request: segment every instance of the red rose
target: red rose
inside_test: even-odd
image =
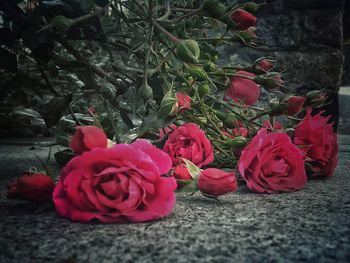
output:
[[[107,137],[103,130],[95,126],[78,126],[75,133],[71,139],[70,142],[70,147],[74,152],[78,154],[82,154],[83,152],[88,151],[92,149],[97,147],[106,148],[107,146]]]
[[[230,86],[226,92],[225,95],[231,98],[236,101],[242,101],[247,105],[251,105],[255,104],[260,96],[260,89],[256,83],[254,81],[240,77],[235,76],[231,78]],[[235,74],[253,78],[257,75],[244,71],[239,71]]]
[[[302,110],[305,100],[305,98],[300,96],[290,96],[287,101],[287,105],[288,105],[286,110],[285,110],[284,114],[289,115],[294,115],[298,113]]]
[[[8,198],[16,198],[30,201],[35,202],[45,202],[51,200],[51,196],[55,185],[51,177],[45,174],[26,173],[18,179],[12,182],[7,185],[8,191]]]
[[[197,185],[199,190],[205,194],[213,196],[218,196],[223,195],[227,193],[236,191],[237,187],[236,178],[234,172],[226,172],[222,170],[214,168],[209,168],[202,171],[199,175]]]
[[[175,203],[176,180],[172,177],[162,177],[161,175],[167,173],[171,166],[171,160],[168,155],[155,147],[145,140],[138,140],[130,145],[124,144],[118,144],[111,148],[96,148],[72,159],[63,170],[53,194],[53,198],[57,213],[74,221],[88,222],[94,219],[107,223],[132,222],[141,222],[153,220],[166,216],[171,212]]]
[[[316,177],[329,177],[333,175],[338,161],[338,149],[337,136],[333,129],[332,124],[328,123],[330,116],[326,117],[321,116],[322,112],[317,114],[318,115],[311,116],[312,109],[308,107],[307,113],[303,120],[299,123],[295,129],[294,143],[301,146],[300,148],[304,153],[306,158],[305,161],[311,169],[312,173],[311,176]]]
[[[237,25],[237,29],[240,30],[246,30],[256,25],[256,17],[252,14],[242,9],[237,9],[231,14],[231,18]]]
[[[234,137],[235,137],[239,136],[244,137],[246,138],[248,135],[248,130],[244,127],[238,127],[240,128],[235,128],[232,130]]]
[[[303,157],[301,151],[294,145],[289,137],[286,133],[276,132],[267,133],[267,130],[263,128],[258,133],[252,140],[250,144],[242,150],[242,153],[238,165],[239,171],[242,177],[247,183],[248,188],[255,192],[262,193],[270,193],[289,192],[299,190],[303,188],[307,181],[304,165]]]
[[[185,93],[179,92],[177,92],[176,95],[178,102],[179,112],[182,112],[186,110],[190,110],[191,108],[191,100],[190,96]]]
[[[211,163],[214,159],[213,149],[211,143],[206,136],[203,130],[202,130],[194,123],[186,123],[176,128],[169,136],[163,148],[164,151],[169,154],[172,159],[174,166],[183,162],[180,158],[184,158],[190,161],[199,167]]]

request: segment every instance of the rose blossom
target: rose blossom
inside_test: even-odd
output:
[[[192,162],[199,167],[211,163],[214,159],[213,149],[211,143],[206,136],[203,130],[202,130],[194,123],[185,123],[174,130],[169,136],[163,148],[164,151],[169,154],[172,159],[174,166],[182,162],[181,158],[184,158]]]
[[[185,93],[181,92],[177,92],[176,95],[178,102],[179,112],[182,112],[186,110],[190,110],[191,108],[191,100],[190,96]]]
[[[240,30],[246,30],[256,25],[256,17],[252,14],[242,9],[237,9],[231,14],[231,18],[237,25],[237,29]]]
[[[205,194],[213,196],[218,196],[223,195],[227,193],[236,191],[237,187],[236,177],[234,172],[226,172],[222,170],[214,168],[209,168],[202,171],[199,175],[197,185],[199,190]]]
[[[247,183],[248,188],[255,192],[262,193],[270,193],[289,192],[299,190],[303,188],[307,181],[304,165],[303,157],[300,150],[294,145],[289,137],[286,133],[276,132],[267,133],[266,129],[262,128],[247,147],[243,149],[238,165],[238,169],[242,177]]]
[[[260,96],[260,89],[258,85],[252,80],[236,76],[233,76],[231,79],[230,86],[226,92],[225,95],[231,98],[235,101],[242,101],[247,105],[251,105],[255,104]],[[246,76],[252,78],[254,78],[256,75],[252,73],[244,71],[238,71],[234,74],[239,75]]]
[[[103,130],[95,126],[78,126],[75,133],[72,137],[69,145],[72,150],[76,153],[78,154],[82,154],[83,152],[88,151],[92,149],[97,147],[106,148],[107,146],[107,137]]]
[[[155,147],[145,140],[138,140],[130,145],[124,144],[118,144],[111,148],[96,148],[72,159],[63,170],[53,194],[53,198],[57,213],[74,221],[88,222],[94,219],[107,223],[132,222],[141,222],[153,220],[166,216],[171,212],[175,203],[176,180],[172,177],[162,177],[161,175],[167,173],[171,166],[171,160],[167,154]]]
[[[329,177],[333,175],[338,161],[338,149],[337,136],[333,129],[332,124],[328,123],[330,116],[326,117],[323,117],[321,112],[313,116],[311,115],[312,109],[307,107],[307,113],[303,120],[299,123],[295,129],[294,139],[294,143],[300,146],[300,148],[304,153],[306,158],[305,161],[311,169],[312,173],[311,176],[316,177]]]
[[[18,179],[12,182],[7,185],[8,191],[8,198],[16,198],[34,202],[43,202],[50,201],[52,193],[54,189],[55,185],[52,178],[46,174],[34,173],[26,173]]]

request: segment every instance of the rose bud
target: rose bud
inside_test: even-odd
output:
[[[279,74],[275,72],[271,72],[273,73],[266,75],[268,76],[261,77],[263,76],[258,76],[254,79],[256,83],[257,83],[264,86],[267,90],[276,90],[283,86],[284,82]]]
[[[201,83],[198,87],[198,94],[200,98],[202,98],[209,93],[210,89],[208,83],[204,82],[205,83]]]
[[[226,172],[222,170],[214,168],[209,168],[202,171],[199,175],[197,185],[199,190],[203,193],[207,195],[214,196],[218,196],[226,194],[230,192],[236,191],[237,187],[236,177],[234,172]]]
[[[207,15],[213,18],[219,19],[223,17],[227,11],[227,7],[219,1],[217,0],[205,0],[203,6],[204,9],[207,13]]]
[[[145,83],[138,89],[138,93],[141,98],[145,101],[147,101],[151,99],[152,99],[153,95],[153,91],[151,87],[146,83]]]
[[[34,202],[45,202],[51,200],[52,193],[55,186],[54,182],[51,177],[45,174],[26,173],[18,179],[12,182],[7,185],[8,193],[8,197],[11,198],[21,199]]]
[[[181,92],[177,92],[176,95],[178,102],[178,106],[179,112],[182,112],[186,110],[191,110],[191,100],[190,96],[185,93]]]
[[[269,101],[269,115],[276,116],[283,115],[286,110],[288,106],[289,105],[285,102],[281,102],[279,99],[275,98],[274,98]]]
[[[254,64],[253,69],[256,74],[263,74],[270,71],[273,67],[273,65],[270,60],[264,59],[258,61]]]
[[[262,4],[257,4],[253,2],[249,2],[245,4],[244,5],[242,8],[243,9],[250,13],[255,14],[258,10]]]
[[[324,91],[320,90],[315,90],[308,92],[306,95],[305,107],[310,106],[315,108],[316,107],[322,106],[326,101],[328,97],[327,98],[327,94]]]
[[[206,72],[202,67],[196,66],[188,66],[187,64],[186,68],[188,72],[193,78],[195,80],[199,81],[203,81],[207,80],[208,76]]]
[[[172,175],[178,180],[192,180],[192,177],[189,172],[185,164],[179,164],[174,168],[173,173]],[[181,189],[185,184],[178,181],[177,182],[177,189]]]
[[[197,42],[193,40],[189,39],[185,39],[187,40],[182,40],[177,43],[176,46],[176,53],[179,58],[183,61],[189,63],[198,63],[198,61],[200,54],[200,49]]]
[[[101,148],[106,148],[107,146],[108,140],[107,142],[107,137],[103,130],[95,126],[78,126],[75,133],[72,137],[70,141],[69,147],[77,154],[81,154],[86,151],[88,151],[94,148],[100,147]]]
[[[232,37],[229,39],[233,42],[238,42],[242,44],[242,45],[246,45],[250,46],[251,45],[255,45],[255,43],[254,43],[257,38],[257,36],[254,31],[250,30],[246,30],[248,31],[239,31],[234,33],[233,37]]]
[[[174,96],[171,90],[163,97],[163,98],[160,104],[160,106],[158,114],[160,116],[166,116],[164,117],[171,116],[175,116],[177,113],[179,109],[178,99]]]
[[[241,101],[247,105],[254,105],[257,101],[260,96],[260,89],[256,83],[252,80],[237,76],[232,76],[231,79],[230,87],[228,89],[225,94],[226,97],[229,97],[235,101]],[[237,75],[245,76],[253,79],[257,76],[256,75],[252,73],[244,71],[237,71],[236,74]]]
[[[305,98],[301,96],[290,96],[287,100],[287,105],[288,105],[286,110],[285,110],[284,114],[289,115],[294,115],[300,112],[301,111],[305,101]]]
[[[240,30],[246,30],[256,25],[256,17],[250,13],[242,9],[237,9],[231,14],[231,18],[237,25],[237,29]]]

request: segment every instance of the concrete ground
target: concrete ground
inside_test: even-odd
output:
[[[40,147],[33,150],[30,146],[0,145],[1,174],[0,183],[0,262],[31,262],[35,263],[46,262],[94,262],[108,263],[123,262],[350,262],[350,136],[340,136],[340,160],[335,176],[327,180],[311,180],[303,190],[293,193],[274,195],[258,195],[250,192],[242,185],[237,192],[223,197],[220,202],[209,200],[199,195],[189,196],[185,194],[178,194],[176,207],[170,216],[160,221],[147,223],[114,225],[73,223],[66,219],[57,217],[53,208],[44,208],[22,201],[6,200],[5,183],[18,176],[22,169],[37,163],[33,153],[44,157],[47,151],[47,147]]]

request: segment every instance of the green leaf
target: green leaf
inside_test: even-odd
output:
[[[196,192],[197,191],[198,191],[197,183],[196,180],[190,180],[188,184],[180,189],[179,192],[185,192],[192,193],[192,194]],[[183,179],[182,181],[184,181]]]
[[[129,129],[133,129],[134,127],[134,125],[132,121],[127,114],[131,111],[130,110],[122,108],[119,108],[120,114],[121,117],[123,121],[127,126]]]
[[[40,111],[40,113],[42,116],[44,120],[47,127],[49,128],[57,124],[57,123],[62,117],[69,105],[72,100],[72,94],[67,95],[69,96],[62,97],[58,97],[54,98],[44,105]]]
[[[191,176],[194,180],[197,180],[199,175],[202,171],[202,170],[193,163],[190,161],[184,158],[180,158],[184,161],[187,168]]]
[[[63,166],[67,164],[75,155],[71,149],[66,149],[55,153],[54,156],[57,163],[61,166]]]

